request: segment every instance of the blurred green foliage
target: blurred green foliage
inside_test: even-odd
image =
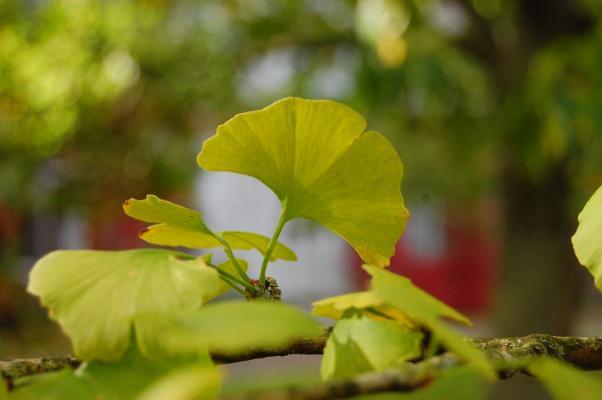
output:
[[[551,33],[530,25],[521,2],[493,0],[346,0],[108,1],[31,1],[1,0],[0,11],[0,199],[24,211],[104,204],[107,196],[125,198],[149,192],[171,193],[186,189],[197,170],[190,166],[202,138],[233,113],[263,106],[284,95],[340,99],[368,116],[369,125],[390,136],[405,163],[407,192],[469,199],[494,186],[501,166],[509,162],[520,167],[535,181],[548,166],[566,158],[575,183],[589,189],[599,180],[602,161],[602,30],[600,5],[595,1],[564,2],[585,21],[586,33],[558,27]],[[527,35],[525,26],[538,35]]]

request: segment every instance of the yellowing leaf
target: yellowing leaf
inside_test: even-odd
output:
[[[50,253],[37,262],[30,275],[29,292],[40,297],[42,304],[48,308],[52,318],[58,321],[73,344],[75,353],[81,360],[96,360],[113,361],[119,359],[129,348],[133,330],[141,352],[151,355],[154,342],[162,333],[155,322],[167,317],[172,313],[198,309],[204,301],[217,295],[220,291],[221,281],[216,271],[208,267],[201,258],[194,259],[186,254],[156,249],[142,249],[123,251],[58,251]]]
[[[463,323],[467,325],[471,325],[470,320],[459,312],[440,301],[416,286],[408,279],[400,275],[368,265],[362,266],[372,277],[372,285],[377,296],[392,306],[396,307],[411,319],[421,322],[428,320],[436,320],[441,317],[446,317]]]
[[[598,377],[586,372],[577,369],[554,359],[545,358],[532,361],[527,369],[534,375],[541,380],[543,384],[555,400],[597,400],[602,399],[602,381]]]
[[[332,101],[285,98],[261,110],[240,114],[218,127],[216,135],[205,142],[197,158],[198,164],[207,170],[236,172],[257,178],[272,189],[284,205],[284,221],[299,217],[316,221],[338,234],[351,244],[364,260],[378,266],[386,266],[394,252],[394,247],[403,230],[409,214],[404,205],[400,190],[402,175],[402,164],[390,143],[381,134],[374,132],[363,133],[367,122],[357,113],[344,105]]]
[[[577,257],[580,263],[586,267],[594,277],[596,286],[602,292],[602,185],[588,201],[581,212],[578,217],[579,225],[577,230],[572,239],[573,246]]]
[[[237,231],[224,231],[221,234],[230,244],[234,249],[248,250],[255,249],[265,256],[270,239],[267,237],[259,234]],[[271,262],[280,259],[290,261],[297,261],[297,256],[291,249],[279,242],[277,242],[271,254],[270,258]]]
[[[208,229],[202,220],[199,212],[187,208],[166,200],[161,199],[154,195],[148,195],[142,200],[130,199],[123,203],[124,212],[129,216],[138,220],[150,223],[164,223],[168,225],[184,228],[195,231],[210,233]]]
[[[202,221],[201,216],[198,212],[159,198],[153,195],[147,195],[144,200],[128,199],[123,206],[124,212],[135,219],[155,224],[146,228],[140,235],[142,239],[151,244],[176,247],[180,246],[195,249],[222,247],[221,243]],[[221,233],[222,237],[228,242],[233,249],[248,250],[254,249],[265,255],[270,239],[262,235],[253,233],[236,231],[226,231]],[[297,259],[295,253],[289,248],[281,243],[277,243],[270,257],[271,262],[280,259],[293,261]]]
[[[210,351],[233,354],[248,351],[253,348],[272,349],[281,348],[296,340],[304,338],[309,338],[323,334],[323,328],[309,315],[294,307],[282,303],[257,301],[253,302],[239,301],[231,301],[212,304],[207,305],[197,311],[183,316],[172,324],[172,328],[170,332],[169,345],[177,352],[193,349],[200,343],[208,347]]]
[[[411,327],[414,325],[400,312],[395,308],[388,305],[372,291],[365,291],[345,294],[320,300],[313,303],[312,314],[318,316],[330,318],[337,320],[343,318],[344,313],[350,309],[366,310],[366,308],[375,312],[364,314],[369,317],[378,318],[378,314],[393,319],[407,326]]]
[[[411,320],[430,329],[435,340],[439,341],[447,348],[465,359],[480,370],[486,376],[493,380],[496,372],[482,352],[467,342],[457,333],[441,321],[442,316],[467,324],[471,324],[469,320],[457,311],[441,302],[422,290],[413,285],[409,279],[385,270],[369,265],[364,265],[364,269],[372,276],[372,284],[374,292],[386,303],[396,308]]]
[[[393,321],[375,320],[363,316],[346,319],[338,321],[330,336],[325,349],[321,367],[322,379],[342,379],[351,377],[359,373],[371,371],[381,371],[394,367],[402,362],[421,356],[421,350],[422,332],[411,330]]]

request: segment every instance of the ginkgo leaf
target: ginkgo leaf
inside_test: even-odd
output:
[[[284,207],[284,221],[299,217],[316,221],[338,234],[351,244],[364,260],[378,266],[388,265],[389,259],[394,253],[394,247],[402,232],[409,214],[404,205],[400,190],[402,175],[402,165],[394,148],[381,134],[374,132],[363,133],[367,122],[357,113],[344,105],[332,101],[285,98],[261,110],[240,114],[218,127],[216,135],[205,142],[197,158],[198,165],[207,170],[236,172],[256,178],[268,186],[281,201]]]
[[[150,360],[133,351],[129,351],[122,359],[115,363],[94,362],[84,363],[75,371],[68,369],[59,372],[36,375],[18,380],[15,389],[5,398],[17,400],[64,400],[68,399],[87,400],[150,400],[158,397],[151,397],[161,390],[172,395],[162,398],[171,400],[208,399],[216,399],[221,381],[220,369],[212,366],[209,358],[194,360]],[[166,384],[179,377],[182,386],[179,392],[175,390],[167,391]],[[179,396],[184,391],[191,395],[187,397]],[[192,378],[194,373],[195,384],[191,383]],[[187,380],[182,379],[182,375],[186,375]],[[204,397],[195,397],[202,393]]]
[[[131,217],[144,222],[153,223],[163,223],[173,226],[206,233],[211,233],[202,220],[200,213],[196,211],[159,198],[149,193],[144,200],[130,199],[126,200],[123,205],[123,209],[126,214]]]
[[[416,286],[408,279],[400,275],[368,265],[362,266],[372,277],[372,285],[378,297],[392,306],[396,307],[411,319],[421,322],[425,320],[436,320],[441,317],[445,317],[463,323],[467,325],[471,325],[470,320],[460,313]]]
[[[546,358],[540,358],[529,363],[528,370],[539,379],[550,393],[555,400],[598,400],[602,398],[602,381],[599,377],[572,367],[557,360]]]
[[[423,326],[429,328],[435,340],[439,341],[447,349],[454,352],[476,367],[486,376],[492,380],[495,376],[495,371],[483,353],[469,343],[460,335],[442,322],[441,318],[446,317],[466,324],[470,324],[469,320],[457,311],[441,302],[422,290],[413,285],[409,279],[385,270],[369,265],[363,265],[364,269],[372,276],[372,286],[375,294],[388,304],[396,308],[410,319]]]
[[[238,231],[225,231],[220,233],[234,249],[247,250],[255,249],[265,256],[270,239],[266,236],[254,233]],[[277,242],[270,256],[270,261],[274,261],[280,259],[290,261],[297,261],[297,256],[290,248],[279,242]]]
[[[154,195],[147,195],[144,200],[128,199],[123,206],[124,212],[131,217],[145,222],[154,223],[141,232],[140,238],[149,243],[157,245],[177,247],[184,247],[196,249],[222,247],[222,244],[204,223],[199,212],[159,198]],[[265,255],[270,239],[266,236],[254,233],[237,231],[225,231],[220,233],[233,249],[246,250],[254,249]],[[292,261],[298,260],[295,254],[289,247],[277,242],[269,260],[274,261],[280,259]]]
[[[311,316],[292,306],[277,302],[257,301],[252,302],[242,301],[231,301],[207,305],[195,312],[182,316],[171,324],[169,343],[175,351],[186,351],[190,345],[194,350],[199,343],[208,347],[210,351],[231,354],[248,351],[253,348],[272,349],[277,349],[285,346],[296,340],[318,336],[324,333],[323,329]]]
[[[133,330],[141,351],[147,355],[152,352],[153,341],[161,335],[154,322],[177,312],[197,309],[205,301],[217,295],[220,291],[221,281],[216,271],[208,267],[201,258],[193,258],[186,254],[157,249],[141,249],[124,251],[58,251],[50,253],[37,262],[30,275],[28,291],[41,299],[42,304],[48,308],[52,318],[57,320],[73,344],[75,353],[81,360],[96,360],[113,361],[119,359],[129,348]],[[147,318],[150,314],[155,318]]]
[[[359,373],[370,371],[380,371],[391,368],[403,362],[421,356],[421,342],[423,336],[421,332],[409,329],[393,321],[382,320],[378,321],[362,316],[340,320],[335,326],[330,336],[325,349],[321,367],[321,372],[323,379],[342,379],[351,377]]]
[[[317,316],[335,319],[336,320],[341,319],[347,311],[351,309],[364,310],[368,311],[365,315],[374,319],[378,319],[382,317],[393,319],[409,327],[413,326],[412,322],[402,313],[397,309],[388,305],[372,291],[357,292],[350,293],[323,299],[312,303],[312,314]]]
[[[579,225],[577,230],[572,239],[572,241],[576,256],[581,264],[588,268],[595,280],[596,287],[602,291],[602,186],[601,186],[588,201],[581,212],[578,217]]]
[[[354,397],[353,400],[482,400],[488,398],[489,387],[488,383],[483,377],[481,373],[473,368],[460,366],[443,372],[424,387],[405,393],[395,392],[369,395]]]

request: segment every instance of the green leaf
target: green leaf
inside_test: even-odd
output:
[[[162,398],[173,400],[187,400],[200,393],[205,395],[202,399],[216,399],[221,379],[220,369],[211,366],[210,358],[194,360],[150,360],[143,357],[135,351],[130,351],[119,361],[115,363],[94,362],[84,363],[75,371],[68,369],[54,373],[41,374],[18,380],[16,389],[6,398],[18,400],[63,400],[67,399],[88,400],[148,400],[159,398],[155,396],[162,391],[170,396]],[[179,392],[174,389],[167,391],[169,384],[178,378],[183,386]],[[186,398],[184,394],[192,394]],[[181,377],[185,374],[186,380]],[[195,383],[190,381],[195,378]]]
[[[426,320],[436,320],[441,317],[445,317],[463,323],[467,325],[471,325],[470,320],[459,312],[440,301],[421,289],[417,287],[408,279],[404,277],[376,267],[368,265],[362,266],[372,277],[372,285],[378,297],[389,304],[397,308],[410,318],[417,321],[422,322]]]
[[[344,105],[332,101],[285,98],[261,110],[240,114],[218,127],[216,135],[205,142],[197,158],[198,164],[206,170],[237,172],[256,178],[271,188],[285,207],[285,220],[301,217],[316,221],[338,234],[351,244],[364,260],[378,266],[386,266],[394,252],[394,247],[402,232],[409,214],[405,207],[400,191],[402,165],[393,147],[383,136],[375,132],[363,133],[367,122],[357,113]]]
[[[253,302],[239,301],[232,301],[206,305],[198,311],[183,316],[172,324],[168,341],[174,351],[186,351],[194,349],[199,343],[208,347],[210,351],[233,354],[247,351],[252,348],[277,349],[284,347],[292,342],[301,338],[309,338],[323,334],[323,328],[309,315],[294,307],[282,303],[258,301]]]
[[[154,195],[147,195],[144,200],[128,199],[123,206],[124,212],[131,217],[146,222],[155,223],[141,232],[140,238],[151,244],[176,247],[184,247],[197,249],[219,247],[223,246],[202,220],[201,214],[196,211],[159,198]],[[221,233],[222,237],[228,242],[233,249],[246,250],[254,249],[265,255],[270,239],[265,236],[253,233],[236,231],[226,231]],[[271,262],[280,259],[292,261],[298,260],[295,253],[289,248],[281,243],[277,243],[270,258]]]
[[[395,308],[388,305],[372,291],[357,292],[350,293],[323,299],[312,303],[312,314],[317,316],[329,318],[337,320],[341,319],[348,310],[353,309],[368,311],[365,315],[373,318],[383,317],[381,318],[391,318],[409,327],[413,327],[412,323],[405,315]]]
[[[265,256],[270,239],[267,237],[259,234],[239,231],[224,231],[221,234],[234,249],[247,250],[255,249]],[[270,261],[274,261],[280,259],[290,261],[297,261],[297,256],[290,248],[279,242],[277,242],[270,256]]]
[[[160,379],[145,390],[136,400],[205,400],[214,399],[218,397],[219,390],[222,377],[221,370],[217,368],[208,368],[204,366],[194,366],[184,369],[180,369]]]
[[[457,311],[441,302],[422,290],[413,285],[409,279],[382,269],[368,265],[364,265],[364,269],[372,276],[372,285],[376,295],[388,304],[396,308],[410,319],[429,328],[433,335],[434,339],[439,341],[449,350],[454,352],[482,371],[485,375],[491,379],[495,378],[495,371],[483,353],[471,345],[452,329],[440,321],[442,317],[450,318],[463,323],[470,324],[469,320]]]
[[[29,292],[40,297],[41,301],[49,310],[51,317],[58,321],[73,343],[75,353],[81,360],[96,360],[113,361],[119,359],[127,350],[134,332],[139,347],[144,354],[150,355],[156,339],[160,337],[162,332],[157,330],[156,321],[166,317],[173,313],[197,309],[205,301],[217,295],[220,290],[221,281],[216,271],[208,267],[201,258],[194,259],[186,254],[156,249],[143,249],[123,251],[57,251],[49,254],[37,262],[30,275]]]
[[[558,400],[597,400],[602,399],[602,381],[590,373],[585,372],[553,359],[546,358],[544,359],[537,359],[531,362],[527,369],[540,380],[553,397]]]
[[[391,393],[375,394],[353,397],[354,400],[456,400],[479,400],[486,399],[489,389],[488,383],[478,371],[469,367],[460,367],[444,372],[425,387],[408,393]]]
[[[588,201],[581,212],[578,217],[579,225],[577,230],[572,239],[573,246],[577,257],[580,263],[586,267],[594,277],[596,286],[602,292],[602,185]]]
[[[144,222],[153,223],[163,223],[167,225],[210,234],[210,230],[206,226],[202,220],[200,212],[181,206],[169,201],[161,199],[154,195],[150,194],[144,200],[129,199],[124,202],[123,209],[126,214],[131,217]]]
[[[375,320],[363,316],[339,320],[330,336],[325,349],[321,367],[321,372],[323,379],[342,379],[351,377],[359,373],[371,371],[380,371],[394,367],[400,363],[417,357],[421,355],[422,332],[411,330],[393,321]]]

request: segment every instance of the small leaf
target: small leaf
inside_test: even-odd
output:
[[[186,385],[182,390],[187,389],[189,394],[203,393],[207,395],[204,399],[216,399],[221,377],[219,369],[211,366],[211,362],[209,358],[194,360],[150,360],[143,357],[134,351],[130,351],[119,361],[115,363],[106,363],[96,361],[82,364],[76,371],[68,369],[53,373],[40,374],[19,380],[15,390],[6,398],[17,400],[64,400],[68,399],[87,400],[148,400],[154,397],[139,397],[143,392],[145,396],[150,396],[179,374],[188,374],[188,378],[185,382],[181,379],[181,383]],[[197,397],[176,397],[183,392],[170,391],[171,396],[163,398],[173,400],[186,400]],[[195,386],[190,381],[192,370],[196,378]]]
[[[467,342],[456,332],[440,321],[443,316],[466,324],[470,324],[469,320],[457,311],[441,302],[422,290],[413,285],[409,279],[393,273],[368,265],[364,265],[364,269],[372,276],[372,285],[376,295],[388,304],[396,308],[411,320],[430,329],[435,339],[439,341],[447,348],[465,359],[484,373],[488,378],[492,379],[496,376],[493,368],[482,352]]]
[[[202,220],[198,212],[157,197],[153,195],[147,195],[144,200],[128,199],[123,206],[124,212],[135,219],[155,224],[148,227],[140,233],[140,238],[149,243],[157,245],[176,247],[184,247],[196,249],[222,247],[222,244],[207,227]],[[246,250],[254,249],[265,255],[270,239],[265,236],[253,233],[236,231],[226,231],[220,233],[233,249]],[[289,248],[278,241],[269,260],[274,261],[280,259],[292,261],[296,261],[296,254]]]
[[[396,307],[411,319],[421,322],[427,320],[436,320],[441,317],[445,317],[463,323],[467,325],[471,325],[470,320],[460,313],[416,286],[408,279],[400,275],[368,265],[362,266],[372,277],[372,285],[378,297],[392,306]]]
[[[572,239],[573,246],[577,257],[580,263],[586,267],[594,277],[596,286],[602,292],[602,185],[588,201],[581,212],[578,217],[579,225],[577,230]]]
[[[208,267],[201,258],[194,259],[186,254],[157,249],[142,249],[123,251],[58,251],[50,253],[37,262],[30,275],[29,292],[40,297],[41,301],[49,310],[51,317],[58,321],[73,344],[75,353],[81,360],[96,360],[113,361],[119,359],[129,348],[133,330],[141,351],[149,356],[152,351],[153,341],[162,335],[155,322],[175,312],[198,309],[204,301],[217,295],[220,291],[221,281],[216,271]]]
[[[553,397],[558,400],[597,400],[602,399],[602,382],[598,377],[553,359],[545,358],[533,360],[527,368],[530,372],[541,380],[543,384]]]
[[[380,316],[396,320],[401,323],[409,327],[413,327],[411,321],[397,309],[388,305],[372,291],[364,291],[362,292],[349,293],[320,300],[313,303],[312,314],[314,315],[338,320],[342,318],[346,311],[351,309],[364,310],[369,311],[364,315],[378,320]]]
[[[444,372],[429,384],[423,388],[418,389],[408,393],[402,393],[398,392],[392,393],[374,394],[363,396],[354,397],[353,400],[460,400],[483,400],[487,398],[488,391],[489,387],[488,383],[478,371],[469,367],[459,367]]]
[[[400,190],[402,175],[402,165],[393,147],[383,136],[375,132],[363,133],[367,122],[357,113],[344,105],[332,101],[285,98],[261,110],[240,114],[218,127],[216,135],[205,142],[197,158],[198,164],[206,170],[235,172],[257,178],[269,187],[285,205],[285,221],[298,217],[316,221],[338,234],[351,244],[364,260],[378,266],[386,266],[394,252],[394,247],[403,230],[409,214],[404,205]]]
[[[217,399],[222,378],[221,370],[217,368],[208,368],[204,366],[193,366],[187,368],[178,370],[161,378],[145,390],[136,400],[202,400]]]
[[[273,349],[281,348],[298,339],[315,337],[323,333],[322,327],[310,316],[294,307],[280,303],[256,301],[257,302],[233,301],[207,305],[197,311],[183,316],[173,324],[169,341],[174,351],[184,351],[195,348],[200,342],[213,351],[232,354],[247,351],[252,348]]]
[[[371,371],[380,371],[391,368],[403,362],[421,356],[421,349],[422,333],[418,331],[413,331],[393,321],[377,321],[363,316],[340,320],[336,325],[328,340],[324,353],[321,369],[323,379],[342,379],[351,377],[359,373]]]
[[[234,249],[248,250],[255,249],[265,256],[270,239],[268,237],[255,233],[236,231],[224,231],[221,234]],[[271,255],[269,260],[274,261],[280,259],[290,261],[297,261],[297,256],[291,249],[279,242],[277,242]]]
[[[210,233],[210,232],[202,220],[200,213],[194,210],[181,206],[169,201],[161,199],[154,195],[148,195],[142,200],[130,199],[123,203],[124,212],[131,217],[144,222],[153,223],[162,223],[173,226],[201,232]]]

